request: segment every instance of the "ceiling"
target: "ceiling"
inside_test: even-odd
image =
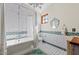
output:
[[[43,11],[47,9],[50,4],[48,3],[30,3],[28,4],[37,10],[37,11],[41,13]]]

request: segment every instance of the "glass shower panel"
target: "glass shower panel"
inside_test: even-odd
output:
[[[34,19],[33,21],[33,15],[28,15],[27,20],[27,36],[32,37],[33,37],[33,23]]]
[[[33,25],[34,17],[33,15],[35,14],[33,13],[34,11],[30,9],[28,10],[27,21],[27,26],[28,24],[27,29],[27,35],[32,38],[33,36],[33,27],[34,23]]]
[[[33,38],[33,30],[35,25],[35,12],[31,9],[29,7],[26,6],[25,8],[22,4],[12,3],[9,4],[9,3],[7,3],[5,4],[4,13],[5,13],[5,32],[6,32],[6,38],[7,40],[14,40],[14,39],[16,40],[16,39],[24,39],[24,40],[28,40],[26,39],[28,37],[28,38]],[[29,40],[29,39],[28,39]]]
[[[18,18],[19,28],[18,26],[19,30],[18,28],[19,32],[19,38],[22,38],[27,37],[27,8],[26,8],[22,6],[20,6],[19,11],[19,20]]]
[[[18,36],[18,5],[13,3],[6,3],[5,6],[4,11],[5,15],[4,19],[5,17],[5,26],[6,38],[7,40],[16,39]]]

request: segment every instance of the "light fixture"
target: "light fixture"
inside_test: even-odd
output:
[[[29,3],[32,7],[36,8],[40,8],[41,10],[43,3]]]

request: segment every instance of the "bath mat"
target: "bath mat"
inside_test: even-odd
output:
[[[40,49],[36,49],[32,51],[31,55],[46,55],[46,53],[45,53]]]

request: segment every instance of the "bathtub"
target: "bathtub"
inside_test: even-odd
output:
[[[47,52],[47,54],[62,55],[66,55],[67,53],[67,51],[63,51],[62,49],[58,48],[59,47],[60,47],[67,50],[67,44],[66,37],[63,35],[59,35],[51,33],[45,33],[41,32],[39,36],[43,39],[41,40],[43,40],[47,42],[49,42],[47,43],[43,43],[43,41],[40,45],[41,49],[46,52]],[[55,46],[54,46],[50,45],[50,44],[54,44]],[[48,43],[49,43],[51,43],[49,44]],[[56,46],[59,46],[57,47]]]

